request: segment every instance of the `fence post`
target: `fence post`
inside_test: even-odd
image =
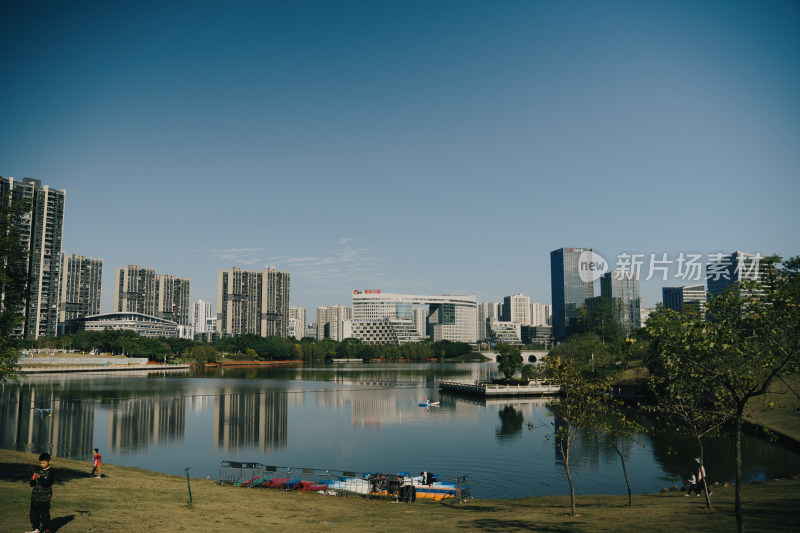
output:
[[[187,482],[189,497],[189,505],[192,506],[193,504],[190,482],[189,473],[189,468],[184,469],[186,472]]]

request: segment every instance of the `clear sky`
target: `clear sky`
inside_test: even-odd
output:
[[[191,279],[192,299],[215,300],[218,269],[275,267],[292,272],[291,303],[313,310],[318,305],[350,304],[353,288],[423,294],[476,294],[479,301],[502,301],[503,296],[521,292],[542,303],[550,303],[549,251],[562,247],[594,247],[613,265],[619,252],[676,256],[739,250],[790,255],[800,254],[800,1],[409,1],[51,1],[3,0],[0,7],[0,176],[31,177],[67,192],[63,250],[104,260],[102,310],[112,311],[115,268],[132,263]],[[642,281],[644,306],[661,300],[660,286],[686,282]]]

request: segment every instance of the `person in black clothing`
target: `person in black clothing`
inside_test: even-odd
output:
[[[32,533],[48,532],[48,524],[50,520],[50,502],[52,495],[52,487],[55,477],[54,471],[50,466],[51,456],[47,453],[42,453],[39,457],[40,469],[34,473],[29,483],[33,488],[31,498],[30,515],[30,519],[32,526]]]

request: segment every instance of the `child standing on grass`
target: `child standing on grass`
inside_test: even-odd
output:
[[[90,476],[94,476],[101,479],[101,474],[100,470],[101,466],[101,456],[99,453],[99,449],[95,448],[93,451],[93,468]],[[95,476],[95,472],[97,475]]]
[[[47,453],[42,453],[39,457],[40,469],[34,473],[29,483],[33,488],[31,497],[30,518],[32,529],[31,533],[49,532],[48,526],[50,519],[50,503],[52,495],[52,487],[55,477],[54,471],[50,467],[51,456]]]

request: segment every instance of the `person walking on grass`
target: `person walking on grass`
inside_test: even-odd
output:
[[[690,470],[690,475],[687,482],[687,490],[685,496],[690,496],[693,491],[697,492],[699,495],[699,489],[697,485],[697,480],[694,471]]]
[[[101,456],[99,453],[99,449],[95,448],[93,451],[93,467],[91,472],[90,477],[93,476],[97,478],[101,478]],[[96,472],[96,477],[95,475]]]
[[[33,487],[31,498],[30,517],[32,528],[31,533],[40,533],[49,532],[50,512],[50,504],[52,496],[52,487],[55,477],[54,471],[50,466],[51,456],[47,453],[42,453],[39,457],[40,469],[34,472],[29,484]]]
[[[706,477],[706,473],[704,467],[701,463],[699,457],[695,459],[699,466],[698,467],[696,485],[696,492],[697,496],[700,496],[703,489],[707,490],[708,482]],[[712,491],[708,490],[708,496],[712,495]]]

